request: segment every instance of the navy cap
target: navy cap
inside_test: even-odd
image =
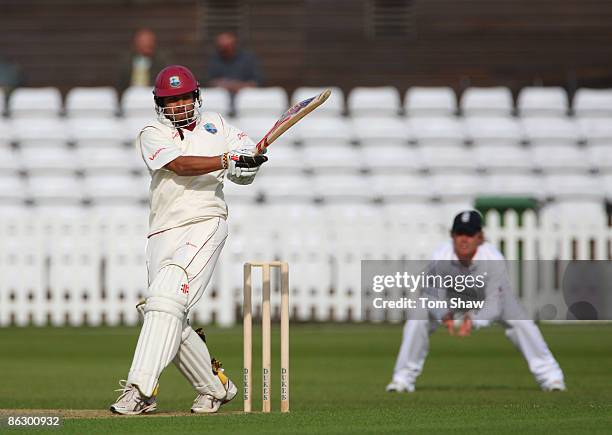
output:
[[[472,236],[476,234],[482,230],[482,216],[478,211],[474,210],[469,210],[459,213],[454,219],[453,224],[451,232],[455,234],[463,234]]]

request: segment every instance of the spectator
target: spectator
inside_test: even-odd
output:
[[[171,63],[164,54],[156,50],[156,35],[152,30],[144,28],[139,30],[134,34],[132,51],[126,55],[121,64],[121,68],[118,85],[118,89],[122,92],[127,88],[131,86],[153,86],[153,81],[159,71]]]
[[[7,93],[15,88],[23,85],[23,78],[20,67],[15,63],[11,62],[4,58],[0,56],[0,88],[4,89]]]
[[[208,78],[207,85],[213,87],[222,87],[234,94],[242,88],[260,86],[263,82],[258,60],[254,53],[238,48],[237,36],[233,33],[229,32],[225,32],[217,35],[215,43],[216,47],[216,51],[210,58],[208,64]]]

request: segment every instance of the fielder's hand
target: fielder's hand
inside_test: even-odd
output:
[[[455,334],[453,313],[449,311],[443,316],[442,321],[442,322],[447,329],[449,333],[449,335],[454,336]]]
[[[235,183],[244,185],[252,183],[261,165],[269,159],[263,155],[255,155],[253,151],[255,148],[243,148],[226,153],[222,156],[224,169],[225,167],[228,172],[226,177]]]
[[[463,321],[459,329],[458,335],[461,337],[466,337],[470,335],[471,335],[472,328],[473,324],[470,316],[467,312],[464,316]]]

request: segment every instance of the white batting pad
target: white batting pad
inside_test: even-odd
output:
[[[218,399],[223,399],[227,393],[221,381],[212,371],[211,358],[206,344],[189,325],[183,331],[181,344],[173,362],[179,370],[200,394],[209,394]]]

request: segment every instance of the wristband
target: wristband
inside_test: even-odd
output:
[[[228,153],[223,153],[221,157],[222,168],[224,169],[228,169],[229,165],[228,157]]]

